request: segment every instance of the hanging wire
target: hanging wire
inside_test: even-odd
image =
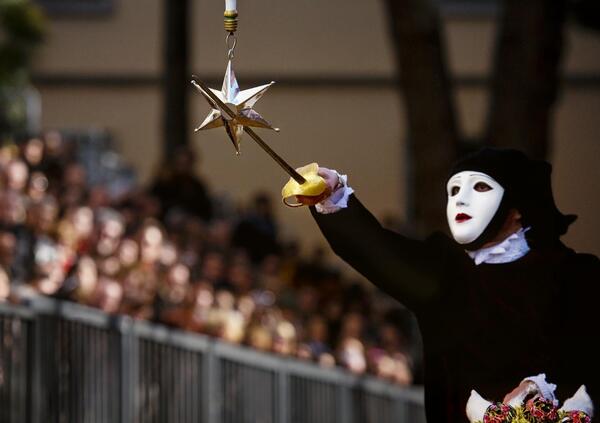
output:
[[[228,50],[228,51],[227,55],[229,60],[232,60],[234,57],[234,51],[237,44],[237,39],[234,33],[230,32],[226,37],[226,46]]]

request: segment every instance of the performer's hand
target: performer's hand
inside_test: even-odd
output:
[[[317,196],[308,196],[296,195],[296,200],[305,205],[314,205],[328,198],[335,190],[337,186],[338,188],[339,178],[337,172],[327,168],[319,167],[318,171],[318,175],[322,177],[325,181],[327,185],[327,189],[321,194]]]
[[[339,182],[339,177],[337,172],[327,168],[323,167],[319,167],[318,174],[320,176],[324,179],[327,184],[329,188],[330,194],[334,192],[338,186]]]
[[[532,381],[528,380],[524,380],[523,382],[504,397],[502,403],[507,404],[512,400],[518,397],[522,399],[530,395],[537,393],[539,389],[536,384]]]

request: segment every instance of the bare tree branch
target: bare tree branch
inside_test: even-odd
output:
[[[427,0],[386,0],[389,13],[390,25],[399,72],[399,80],[407,113],[409,145],[409,158],[411,177],[408,182],[414,187],[413,199],[414,222],[419,228],[428,230],[446,227],[444,216],[440,211],[444,209],[445,199],[444,181],[450,165],[455,159],[458,142],[455,116],[451,96],[451,86],[445,61],[446,55],[441,36],[439,13],[436,8]]]
[[[504,147],[517,148],[534,157],[545,158],[548,152],[553,108],[557,97],[560,73],[560,64],[563,42],[563,31],[566,8],[566,0],[505,0],[504,9],[496,52],[490,112],[488,119],[487,135],[486,140],[491,145]]]

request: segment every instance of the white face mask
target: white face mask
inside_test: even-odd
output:
[[[492,220],[500,205],[504,192],[503,187],[491,177],[481,172],[469,171],[462,171],[452,176],[447,183],[448,200],[447,205],[447,220],[454,239],[460,244],[467,244],[474,241],[481,235]]]

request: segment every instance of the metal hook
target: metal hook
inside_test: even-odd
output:
[[[231,32],[227,34],[226,41],[226,46],[228,49],[228,59],[230,60],[234,58],[234,51],[237,44],[237,39],[234,33]]]

